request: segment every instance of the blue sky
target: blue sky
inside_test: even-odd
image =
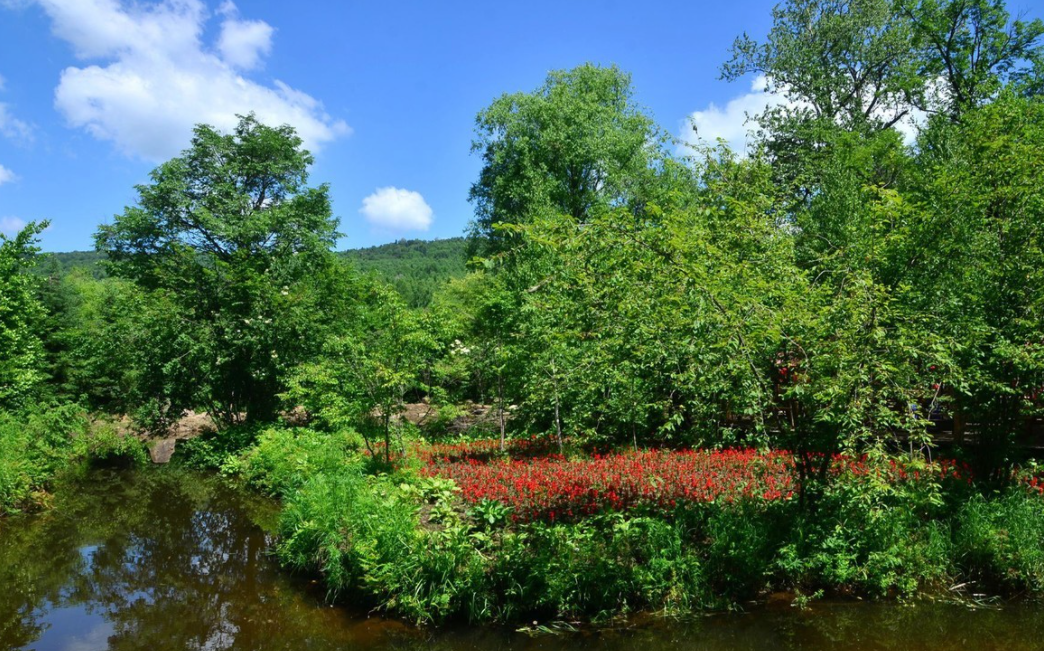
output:
[[[53,225],[41,238],[45,251],[91,249],[94,230],[135,200],[134,184],[147,182],[149,170],[187,146],[193,123],[202,122],[228,128],[237,114],[254,110],[263,121],[292,123],[316,154],[311,183],[328,182],[344,236],[338,248],[368,246],[403,238],[444,238],[462,234],[473,213],[466,194],[479,169],[478,157],[469,153],[475,114],[500,94],[537,89],[549,71],[585,63],[614,64],[631,73],[637,99],[663,128],[676,136],[690,133],[685,121],[695,113],[702,136],[742,139],[744,110],[756,110],[772,98],[757,90],[756,80],[728,83],[716,80],[733,38],[745,31],[760,39],[769,29],[771,1],[737,0],[727,3],[557,0],[553,2],[322,2],[178,0],[0,0],[0,231],[9,233],[28,220],[49,219]]]

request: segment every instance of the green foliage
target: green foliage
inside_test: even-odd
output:
[[[458,529],[431,533],[419,530],[415,504],[386,476],[363,476],[360,466],[342,468],[337,474],[321,474],[309,480],[288,501],[279,527],[283,538],[277,550],[282,561],[292,566],[320,571],[331,591],[368,595],[380,605],[419,621],[440,620],[460,610],[462,594],[471,576],[468,566],[479,558],[465,553],[468,548]]]
[[[94,422],[88,435],[75,437],[72,449],[77,457],[85,459],[92,465],[116,465],[124,467],[141,467],[149,463],[149,456],[145,444],[135,436],[119,432],[114,423]]]
[[[1044,195],[1040,190],[1044,181],[1044,104],[1005,94],[990,105],[965,117],[964,123],[956,127],[939,127],[947,140],[946,151],[925,152],[924,159],[933,163],[924,184],[924,201],[935,203],[930,225],[949,229],[939,245],[942,250],[933,272],[942,315],[961,343],[956,359],[958,368],[953,374],[957,405],[968,419],[982,423],[984,439],[995,453],[986,467],[1002,468],[1009,459],[1010,447],[1026,418],[1042,413],[1038,387],[1044,387]]]
[[[290,126],[271,128],[249,116],[241,118],[233,133],[224,135],[205,125],[196,127],[191,148],[152,171],[152,184],[138,186],[138,203],[98,230],[97,247],[108,254],[111,274],[132,280],[144,290],[149,301],[167,304],[166,318],[174,332],[152,333],[174,348],[145,373],[155,395],[156,412],[174,419],[185,409],[202,405],[222,424],[274,418],[286,371],[311,355],[323,325],[343,315],[336,310],[348,297],[330,289],[344,290],[329,250],[337,235],[326,186],[307,188],[307,168],[313,161]]]
[[[697,552],[688,542],[685,530],[661,519],[608,516],[571,525],[530,525],[517,534],[505,536],[492,571],[493,588],[503,601],[503,612],[512,619],[536,617],[566,619],[581,616],[604,620],[620,614],[649,608],[681,612],[706,605],[706,586],[701,561]]]
[[[112,425],[104,423],[91,423],[85,410],[76,404],[42,404],[20,411],[0,411],[0,515],[38,506],[48,502],[47,490],[60,474],[75,470],[81,464],[100,464],[143,465],[147,460],[147,454],[143,445],[138,439],[118,433]]]
[[[1003,0],[901,0],[896,6],[900,14],[909,19],[914,29],[916,45],[922,60],[920,75],[925,80],[942,79],[942,87],[933,98],[927,95],[925,105],[928,110],[942,110],[955,119],[986,102],[1008,83],[1030,88],[1039,85],[1039,69],[1034,69],[1044,55],[1044,21],[1037,19],[1031,21],[1011,20]]]
[[[114,278],[98,280],[83,269],[76,269],[65,275],[48,277],[40,293],[51,317],[45,338],[52,389],[59,395],[68,399],[81,401],[93,409],[114,414],[132,413],[162,398],[162,387],[186,371],[170,366],[164,367],[179,339],[178,320],[169,318],[170,311],[176,309],[170,301],[147,300],[146,295],[131,282]]]
[[[836,591],[852,591],[877,597],[886,596],[909,597],[926,588],[940,584],[954,576],[953,549],[947,520],[953,515],[941,502],[939,486],[928,481],[898,484],[871,473],[863,477],[847,476],[831,485],[813,512],[798,513],[791,540],[779,551],[776,562],[777,570],[785,579],[803,587]]]
[[[0,410],[26,406],[45,379],[44,349],[41,334],[45,312],[34,291],[38,278],[30,273],[36,262],[36,237],[47,227],[47,222],[27,224],[12,240],[0,233]]]
[[[465,274],[465,241],[462,237],[427,241],[419,240],[403,240],[373,247],[347,250],[338,254],[349,261],[362,273],[373,273],[381,280],[391,285],[402,297],[409,308],[423,308],[428,306],[437,290],[446,283]]]
[[[335,474],[345,467],[357,464],[361,442],[358,435],[350,431],[330,433],[300,428],[271,428],[262,432],[253,446],[240,456],[234,457],[222,463],[222,468],[227,472],[236,472],[254,488],[273,496],[292,496],[310,477],[326,474]]]
[[[788,506],[750,503],[720,504],[700,515],[705,518],[701,528],[707,542],[705,572],[714,596],[719,599],[719,604],[727,606],[755,596],[770,585],[770,571],[778,549],[786,540],[785,536],[790,532],[788,520],[793,514]]]
[[[237,466],[238,456],[248,450],[259,437],[261,426],[248,424],[231,427],[220,431],[210,431],[178,444],[175,460],[192,468],[203,470],[218,470],[228,466],[234,470]]]
[[[394,432],[401,453],[403,421],[401,417],[407,391],[417,386],[419,371],[428,357],[431,342],[419,326],[417,315],[405,307],[399,297],[389,288],[376,284],[370,286],[354,323],[346,325],[347,332],[331,337],[324,343],[322,360],[300,366],[290,380],[289,398],[295,404],[302,405],[324,426],[334,431],[355,427],[364,437],[368,450],[376,457],[376,440],[383,439],[383,456],[390,462]]]
[[[59,277],[72,273],[77,270],[83,270],[93,277],[99,279],[105,277],[105,271],[104,264],[106,257],[104,253],[96,251],[71,251],[69,252],[58,252],[45,254],[43,262],[38,268],[38,272],[48,277]]]
[[[511,244],[511,231],[502,229],[506,225],[525,223],[535,217],[549,213],[562,213],[580,222],[611,205],[626,205],[640,211],[642,200],[642,183],[662,157],[661,139],[652,122],[633,101],[630,77],[615,67],[603,68],[588,64],[566,71],[551,71],[542,87],[531,93],[504,94],[476,117],[476,138],[471,148],[482,155],[483,167],[477,182],[471,188],[470,199],[476,206],[476,219],[472,229],[472,249],[486,253],[501,251]]]
[[[60,408],[52,408],[21,412],[0,412],[0,514],[16,511],[43,499],[41,492],[55,475],[69,464],[72,434],[85,434],[87,430],[86,414],[79,408],[67,405]]]
[[[909,111],[910,103],[924,92],[926,78],[921,76],[917,54],[911,44],[914,30],[909,19],[894,12],[891,0],[826,0],[800,1],[789,0],[773,8],[773,25],[764,44],[745,35],[737,39],[732,48],[732,60],[722,67],[722,78],[733,80],[750,73],[764,74],[768,90],[782,92],[798,106],[770,108],[764,118],[778,128],[792,119],[833,121],[850,130],[888,128]]]
[[[1044,502],[1039,495],[1033,495],[1021,490],[1011,490],[991,499],[983,496],[974,496],[962,510],[957,521],[956,542],[958,563],[967,574],[1010,589],[1023,590],[1038,594],[1044,592],[1044,547],[1041,543],[1044,538]]]

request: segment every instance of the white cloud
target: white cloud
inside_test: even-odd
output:
[[[69,43],[80,59],[101,59],[101,64],[65,68],[55,92],[55,106],[72,126],[85,129],[96,138],[113,142],[123,153],[159,162],[175,155],[188,144],[194,124],[205,123],[227,131],[236,125],[236,115],[254,112],[263,123],[294,125],[307,148],[315,152],[320,146],[350,132],[348,125],[326,114],[318,100],[277,80],[270,86],[247,79],[237,71],[256,67],[271,48],[272,27],[262,21],[242,21],[231,2],[220,7],[224,18],[216,49],[205,46],[202,36],[209,14],[202,0],[165,0],[149,4],[119,0],[37,0],[51,19],[54,34]]]
[[[756,118],[768,108],[778,106],[799,107],[802,103],[786,99],[784,88],[777,92],[768,91],[768,81],[764,75],[759,75],[752,80],[750,92],[728,101],[723,109],[712,103],[705,110],[692,112],[682,125],[679,138],[682,143],[682,150],[687,149],[686,145],[694,146],[712,144],[720,138],[725,140],[733,151],[741,155],[747,153],[750,131],[757,127]],[[910,107],[909,113],[894,125],[906,144],[912,144],[915,140],[919,129],[926,117],[924,112]],[[887,117],[887,111],[881,108],[880,117]]]
[[[231,65],[246,70],[257,67],[262,57],[268,55],[271,50],[271,38],[274,31],[270,25],[261,20],[240,20],[234,4],[226,2],[220,11],[227,17],[222,23],[218,46],[224,60]]]
[[[14,117],[8,109],[8,105],[4,103],[0,103],[0,135],[15,140],[27,142],[32,140],[32,127],[27,123]]]
[[[360,210],[371,225],[383,229],[393,231],[420,230],[425,232],[432,223],[433,212],[420,193],[393,187],[378,188],[374,193],[366,197]]]
[[[26,225],[25,221],[15,217],[0,217],[0,233],[1,233],[7,236],[13,236],[23,229]]]
[[[768,107],[791,104],[782,94],[767,92],[767,81],[763,74],[752,80],[751,91],[731,100],[722,108],[712,103],[704,110],[692,112],[683,125],[680,140],[688,145],[714,144],[719,138],[725,140],[733,151],[742,154],[746,152],[749,132],[754,125],[753,120]]]
[[[9,169],[0,164],[0,185],[14,180],[18,177]]]

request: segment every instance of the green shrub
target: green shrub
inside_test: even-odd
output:
[[[77,458],[83,459],[89,464],[143,466],[148,463],[149,457],[145,444],[135,436],[120,434],[112,424],[103,423],[93,426],[90,432],[77,436],[73,443],[73,450]]]
[[[88,429],[88,420],[85,412],[76,405],[42,405],[35,408],[16,412],[0,412],[0,514],[18,511],[40,501],[41,493],[56,474],[68,466],[75,453],[72,437],[85,435]]]
[[[490,593],[497,596],[497,615],[503,619],[588,617],[599,620],[642,609],[685,611],[705,605],[706,590],[703,567],[694,547],[687,544],[684,529],[663,519],[647,517],[626,517],[620,514],[609,514],[573,524],[555,524],[533,523],[503,537],[489,573]]]
[[[250,425],[242,425],[218,431],[209,431],[189,440],[181,442],[178,447],[176,457],[179,463],[194,468],[204,470],[220,469],[231,460],[248,449],[258,439],[259,427]]]
[[[790,511],[787,504],[773,504],[749,501],[734,503],[720,501],[705,508],[706,522],[702,528],[704,538],[707,572],[720,607],[755,596],[767,585],[776,553],[785,538],[788,528],[779,516],[782,511]]]
[[[351,430],[331,433],[301,428],[270,428],[261,433],[257,439],[256,444],[233,461],[227,461],[222,465],[226,471],[236,471],[251,485],[270,495],[279,496],[288,495],[299,488],[308,478],[323,474],[338,474],[346,464],[358,461],[361,438]]]
[[[464,588],[469,582],[470,546],[460,529],[430,532],[420,529],[416,502],[388,476],[365,476],[361,465],[356,464],[306,480],[288,499],[280,524],[281,540],[277,548],[280,559],[292,567],[321,573],[332,593],[347,592],[367,596],[378,605],[419,621],[437,621],[463,609],[458,596],[470,592]]]
[[[1044,498],[1021,489],[1012,489],[994,499],[978,496],[971,499],[958,515],[955,537],[958,563],[967,575],[984,579],[1009,589],[1026,590],[1037,593],[1044,592]]]
[[[924,480],[904,483],[884,480],[871,473],[863,476],[843,475],[831,484],[812,509],[794,515],[796,523],[790,542],[782,546],[776,564],[777,570],[785,581],[797,586],[813,589],[824,588],[874,596],[910,596],[927,584],[943,581],[953,573],[952,548],[945,504],[938,483]]]

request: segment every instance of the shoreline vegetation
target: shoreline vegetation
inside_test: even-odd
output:
[[[333,599],[350,599],[416,622],[605,621],[630,612],[682,613],[733,608],[782,589],[799,605],[826,596],[983,600],[989,595],[1044,595],[1044,304],[1044,21],[1014,19],[1000,0],[783,0],[763,41],[739,37],[719,73],[727,81],[757,76],[761,87],[786,99],[750,117],[750,145],[741,153],[720,142],[680,147],[643,107],[627,72],[591,63],[549,73],[539,88],[495,97],[476,117],[472,148],[482,163],[468,196],[476,212],[464,240],[410,241],[340,256],[332,250],[340,236],[327,184],[309,182],[314,160],[291,125],[267,125],[249,113],[227,132],[200,123],[182,154],[156,166],[129,206],[97,228],[95,268],[46,263],[37,246],[46,221],[0,238],[0,514],[49,505],[48,489],[60,476],[99,464],[146,464],[145,439],[167,439],[190,412],[215,430],[178,444],[173,462],[214,469],[282,503],[277,553],[286,568],[321,576]]]
[[[504,453],[498,440],[480,438],[440,444],[411,439],[403,456],[394,455],[392,464],[368,452],[357,432],[323,432],[303,427],[277,426],[208,433],[181,442],[173,465],[217,472],[229,481],[280,501],[278,536],[273,552],[285,568],[321,578],[329,599],[366,607],[419,624],[472,623],[605,623],[622,617],[649,614],[672,616],[745,608],[783,595],[799,608],[821,598],[954,601],[977,607],[1004,598],[1040,599],[1044,592],[1044,472],[1035,466],[1016,470],[1003,488],[976,478],[968,463],[906,455],[834,456],[829,467],[832,480],[810,507],[801,503],[791,454],[747,449],[701,450],[626,450],[600,454],[569,445],[562,456],[544,438],[509,439]],[[85,412],[68,408],[1,423],[46,444],[21,461],[39,470],[19,492],[4,482],[6,506],[50,507],[46,486],[71,481],[96,466],[141,468],[149,464],[145,443],[106,426],[90,425]],[[78,427],[71,443],[64,439],[71,421]]]
[[[785,453],[744,450],[631,450],[595,456],[581,450],[545,455],[546,441],[518,440],[500,454],[498,441],[478,440],[449,444],[415,443],[390,466],[366,452],[357,434],[323,433],[305,428],[269,428],[239,451],[224,450],[222,441],[211,435],[192,440],[182,454],[184,464],[213,468],[283,503],[276,554],[285,567],[321,576],[332,598],[360,603],[416,623],[475,622],[603,622],[629,614],[677,615],[738,608],[783,591],[800,607],[817,598],[935,599],[980,604],[1002,597],[1039,598],[1044,592],[1044,500],[1039,469],[1019,470],[1005,489],[984,490],[967,464],[890,455],[875,458],[838,456],[830,466],[834,480],[807,507],[793,489],[793,460]],[[679,478],[701,485],[678,487]]]

